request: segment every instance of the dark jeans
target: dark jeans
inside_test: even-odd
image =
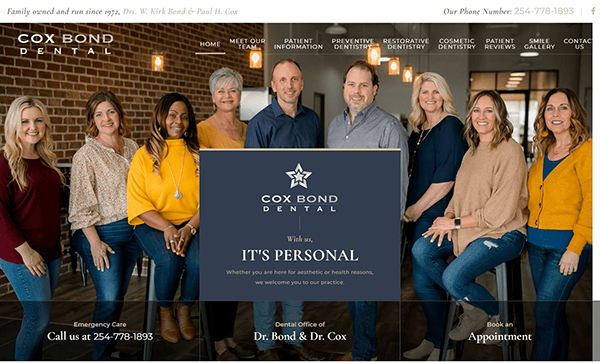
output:
[[[171,307],[181,278],[181,302],[187,306],[192,306],[199,297],[199,233],[192,237],[184,257],[179,256],[166,248],[163,232],[150,227],[145,224],[135,226],[135,237],[144,252],[155,262],[156,266],[154,282],[155,283],[158,305],[163,308]],[[175,228],[179,229],[189,222],[185,222]]]
[[[377,312],[377,302],[373,301],[348,301],[350,314],[352,322],[353,338],[353,347],[352,354],[353,360],[370,361],[372,354],[376,353],[377,349],[376,324]]]
[[[580,256],[577,271],[567,277],[561,274],[558,264],[565,250],[544,248],[528,243],[529,259],[532,276],[537,297],[535,307],[535,313],[536,327],[531,360],[567,360],[570,335],[565,310],[566,303],[572,290],[583,274],[591,260],[591,249],[583,250]]]
[[[435,348],[441,349],[443,333],[443,326],[436,323],[440,321],[445,321],[447,313],[447,293],[443,287],[430,280],[427,274],[420,265],[415,262],[415,258],[413,257],[412,267],[413,281],[416,291],[419,297],[421,306],[427,318],[427,332],[424,339],[433,343]],[[408,232],[411,251],[416,241],[420,239],[422,234],[432,225],[433,221],[436,217],[421,216],[416,222],[407,224],[411,227]],[[452,245],[446,238],[443,244],[437,251],[444,260],[453,254]],[[452,348],[452,340],[450,342],[449,348]]]
[[[276,348],[276,341],[271,339],[275,321],[276,302],[272,301],[253,301],[253,310],[255,333],[255,340],[258,350],[263,351]],[[298,323],[302,321],[304,301],[281,301],[282,313],[282,323],[296,323],[291,326],[285,325],[282,329],[282,334],[294,338],[286,339],[285,342],[292,345],[296,345],[302,343],[300,337],[300,333],[304,329]]]
[[[524,248],[525,235],[518,231],[506,232],[501,238],[479,238],[469,244],[465,250],[448,265],[445,260],[453,253],[453,244],[445,238],[441,247],[437,247],[437,240],[432,244],[428,238],[419,238],[413,247],[413,264],[419,264],[421,274],[413,276],[415,288],[421,301],[434,301],[440,298],[440,287],[447,292],[457,301],[463,300],[468,302],[472,305],[483,310],[490,316],[499,316],[499,307],[497,301],[485,288],[474,282],[475,278],[502,263],[520,256]],[[425,311],[428,322],[428,329],[431,325],[433,330],[430,336],[436,348],[436,343],[441,343],[445,319],[430,321],[429,312]],[[440,315],[437,311],[434,315]],[[445,317],[445,311],[441,313]]]
[[[127,223],[127,218],[109,224],[95,227],[100,239],[111,247],[115,253],[107,253],[110,265],[110,269],[105,267],[104,271],[98,270],[94,265],[90,244],[82,230],[77,230],[73,236],[73,243],[76,250],[82,257],[90,274],[96,290],[96,301],[93,318],[93,323],[108,323],[119,322],[124,300],[133,270],[141,250],[134,238],[133,227]],[[116,341],[112,339],[94,339],[93,344],[93,360],[109,360],[112,353],[115,349]],[[98,327],[92,330],[94,334],[111,335],[120,330],[112,326],[108,328]]]
[[[42,277],[34,276],[24,264],[16,264],[0,259],[0,268],[5,274],[12,286],[23,308],[23,318],[20,330],[16,338],[15,351],[15,360],[41,360],[43,343],[45,336],[45,331],[50,322],[51,310],[51,299],[59,277],[61,258],[45,262],[46,272]]]

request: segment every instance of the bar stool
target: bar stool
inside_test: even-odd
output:
[[[496,276],[496,286],[497,290],[500,316],[499,321],[505,323],[515,320],[517,332],[521,335],[525,334],[523,305],[522,302],[522,289],[520,263],[520,256],[515,259],[502,263],[491,270]],[[439,360],[445,361],[449,343],[449,336],[454,320],[457,303],[452,297],[449,306],[445,326],[442,346]],[[502,349],[503,360],[514,360],[514,354],[513,349],[514,341],[500,340],[502,341],[498,344]],[[519,339],[519,349],[521,360],[526,360],[526,348],[525,341]],[[513,327],[502,326],[500,329],[503,336],[509,334]],[[457,349],[456,360],[460,358]]]
[[[405,229],[405,222],[401,221],[401,233],[400,237],[401,241],[401,248],[400,267],[401,267],[405,259],[408,252],[408,239],[405,232],[404,227]]]
[[[201,300],[200,305],[200,313],[201,319],[202,333],[200,336],[201,343],[199,346],[199,355],[201,358],[202,345],[204,344],[205,349],[207,353],[208,360],[210,361],[214,360],[214,343],[211,338],[208,323],[208,319],[206,307],[205,302]]]
[[[152,350],[152,346],[155,339],[154,336],[158,304],[156,298],[156,293],[154,280],[156,265],[153,259],[148,258],[148,268],[146,290],[145,315],[144,316],[143,332],[151,334],[152,338],[144,340],[143,345],[143,354],[142,358],[145,362],[151,360]]]
[[[156,265],[153,259],[148,258],[149,263],[148,266],[147,282],[146,287],[146,299],[143,332],[152,334],[153,339],[144,340],[143,345],[143,351],[142,358],[145,362],[151,360],[153,342],[159,339],[154,337],[158,305],[154,280]],[[204,302],[199,302],[200,306],[200,320],[202,328],[202,332],[199,337],[201,342],[198,349],[202,350],[202,343],[204,343],[209,360],[213,360],[213,355],[211,341],[208,328],[208,321]]]

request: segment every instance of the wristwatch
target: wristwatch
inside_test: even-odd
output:
[[[461,228],[460,218],[455,218],[454,221],[454,225],[457,230]]]
[[[194,236],[196,234],[197,230],[189,223],[187,225],[190,229],[191,235]]]

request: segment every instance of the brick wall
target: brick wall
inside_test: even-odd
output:
[[[131,121],[131,137],[140,144],[148,135],[152,109],[160,97],[171,92],[178,92],[189,98],[196,114],[197,121],[203,120],[212,114],[212,103],[208,86],[209,75],[215,70],[224,66],[237,70],[244,77],[244,86],[263,86],[263,69],[248,69],[248,50],[239,50],[238,46],[229,42],[229,38],[264,38],[264,24],[25,24],[19,24],[0,24],[0,145],[4,144],[4,118],[12,101],[21,95],[30,95],[40,99],[47,106],[54,129],[55,150],[60,163],[70,163],[73,155],[84,143],[85,117],[85,105],[90,95],[97,90],[109,89],[119,97],[125,110]],[[165,57],[165,72],[153,72],[150,67],[151,56],[154,51],[161,51]],[[83,43],[63,43],[63,34],[83,34],[87,37]],[[108,34],[112,35],[112,43],[90,41],[89,35]],[[0,271],[0,296],[10,290],[6,279]],[[227,55],[195,55],[200,51],[226,51]],[[220,47],[206,47],[206,42],[220,41]],[[22,44],[17,40],[21,34],[27,34],[20,39],[39,42]],[[63,243],[67,242],[66,226],[63,225]],[[56,34],[50,38],[56,43],[45,43],[48,38],[45,34]],[[62,54],[55,54],[55,48],[62,48]],[[68,271],[67,260],[63,268]],[[72,48],[78,48],[75,55]]]

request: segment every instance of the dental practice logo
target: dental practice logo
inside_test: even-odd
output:
[[[299,185],[307,189],[308,188],[307,183],[307,179],[312,173],[313,172],[305,171],[303,170],[301,165],[298,162],[297,166],[294,171],[289,171],[285,173],[292,179],[290,189],[291,189]]]
[[[85,33],[65,33],[58,35],[53,33],[49,34],[45,33],[20,33],[17,38],[20,55],[25,55],[30,52],[40,54],[75,55],[84,53],[88,55],[103,54],[108,55],[112,54],[109,50],[109,46],[114,40],[113,34],[103,33],[95,33],[91,34]]]

